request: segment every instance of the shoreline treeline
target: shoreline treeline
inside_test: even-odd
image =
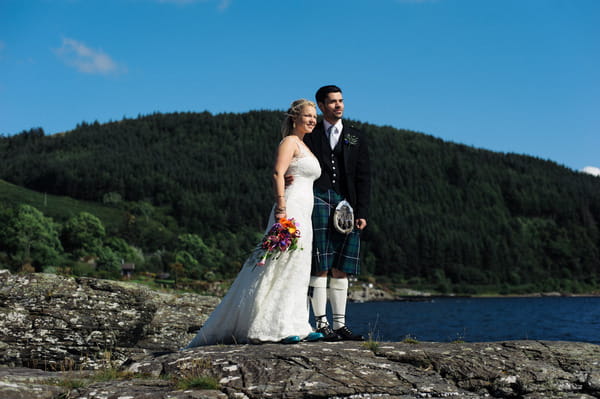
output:
[[[546,291],[589,292],[600,288],[600,178],[574,171],[550,161],[523,155],[499,153],[444,141],[422,133],[356,122],[352,123],[367,133],[372,161],[373,193],[369,226],[364,236],[363,270],[379,282],[449,292],[476,293],[489,291],[507,294]],[[279,139],[280,111],[254,111],[241,114],[180,113],[156,114],[104,124],[83,122],[70,132],[46,136],[39,128],[0,138],[0,179],[48,195],[65,196],[110,207],[120,211],[110,216],[96,214],[106,231],[101,241],[117,237],[138,251],[141,270],[172,269],[191,279],[233,277],[261,235],[272,200],[270,186],[271,162]],[[65,210],[36,208],[55,222],[63,253],[57,255],[61,262],[76,262],[84,256],[99,256],[74,245],[64,226],[79,214]],[[3,243],[4,255],[0,260],[14,269],[25,259],[15,256],[16,246]],[[15,218],[17,204],[3,199],[3,222]]]

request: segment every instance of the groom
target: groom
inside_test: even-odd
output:
[[[363,336],[355,334],[347,327],[345,318],[348,287],[348,275],[357,275],[359,271],[360,232],[366,227],[370,197],[370,166],[366,136],[360,131],[342,122],[344,103],[341,88],[330,85],[321,87],[316,93],[316,102],[323,115],[323,121],[318,123],[312,134],[305,136],[304,141],[318,159],[322,170],[321,175],[314,183],[314,196],[315,200],[312,217],[313,229],[313,245],[312,274],[309,287],[309,293],[316,324],[316,331],[324,334],[326,340],[332,341],[343,340],[364,340]],[[347,200],[354,210],[355,226],[349,234],[340,233],[333,227],[332,216],[336,207],[341,200]],[[332,307],[333,325],[329,324],[326,315],[327,299]],[[328,276],[330,276],[328,289]]]

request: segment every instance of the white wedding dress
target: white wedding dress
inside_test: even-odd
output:
[[[307,304],[307,292],[310,278],[311,264],[312,230],[311,215],[313,207],[313,183],[321,174],[319,162],[304,144],[299,144],[300,156],[293,159],[285,175],[293,175],[293,182],[285,190],[287,218],[294,218],[301,233],[298,243],[298,249],[285,252],[276,258],[269,258],[264,266],[255,266],[265,251],[258,249],[248,258],[228,292],[190,343],[187,348],[203,345],[243,343],[277,342],[287,337],[296,335],[303,338],[313,331],[309,321],[309,312]],[[274,213],[272,209],[266,232],[274,224]]]

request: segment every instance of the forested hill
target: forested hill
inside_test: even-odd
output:
[[[373,192],[369,225],[364,235],[363,269],[379,279],[418,286],[425,282],[441,291],[466,291],[481,286],[499,287],[506,292],[545,290],[582,291],[600,287],[600,178],[576,172],[552,162],[522,155],[498,153],[443,141],[428,135],[395,128],[352,122],[368,134],[372,164]],[[145,201],[165,210],[179,223],[172,229],[195,233],[222,251],[239,265],[264,227],[272,202],[270,174],[275,149],[280,139],[279,128],[283,112],[254,111],[242,114],[181,113],[157,114],[103,124],[81,124],[71,132],[46,136],[41,129],[33,129],[14,136],[0,138],[0,179],[41,192],[100,202],[116,197],[128,201]],[[162,242],[153,241],[152,245],[168,250],[172,244],[167,234]],[[138,236],[133,243],[149,251],[154,250]],[[238,272],[233,267],[224,274]]]

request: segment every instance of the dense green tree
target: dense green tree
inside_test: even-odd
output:
[[[205,272],[212,269],[218,269],[222,264],[224,259],[224,255],[219,249],[209,246],[203,241],[201,237],[195,234],[182,234],[178,238],[176,258],[176,262],[182,264],[184,268],[186,276],[191,278],[200,279]]]
[[[139,266],[143,261],[143,253],[138,249],[130,245],[123,239],[115,236],[110,236],[112,237],[107,237],[104,243],[104,246],[110,249],[119,257],[123,263],[133,263]]]
[[[118,254],[108,247],[102,247],[98,252],[98,257],[96,260],[96,275],[101,278],[114,279],[118,279],[121,275],[121,260]]]
[[[0,241],[12,260],[12,265],[15,271],[24,263],[29,263],[35,267],[36,271],[42,271],[43,266],[59,266],[63,249],[59,240],[58,227],[51,219],[46,217],[37,209],[28,205],[21,205],[14,209],[6,209],[2,212],[3,226],[0,233]]]
[[[183,250],[178,250],[175,255],[175,260],[178,267],[177,269],[180,276],[183,276],[194,279],[201,279],[203,274],[207,270],[202,267],[198,261],[190,252]]]
[[[87,212],[82,212],[71,218],[64,224],[61,237],[64,249],[78,257],[89,255],[97,256],[102,248],[106,233],[104,226],[99,218]]]

